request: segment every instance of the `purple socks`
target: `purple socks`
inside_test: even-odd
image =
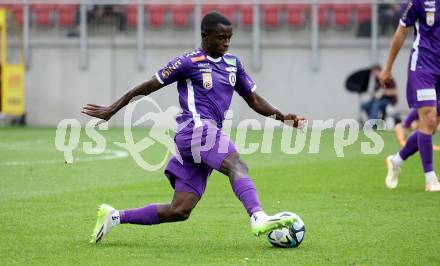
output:
[[[419,131],[414,131],[407,140],[407,141],[405,145],[400,151],[399,153],[402,159],[405,160],[418,151],[418,141]]]
[[[232,188],[234,192],[237,197],[242,203],[250,217],[254,212],[262,210],[261,206],[256,189],[251,179],[247,176],[240,178],[235,180],[233,184],[232,183]]]
[[[418,140],[418,144],[420,155],[425,173],[433,171],[433,156],[432,139],[432,135],[429,135],[419,132]]]
[[[416,152],[419,151],[425,173],[433,171],[433,158],[432,139],[432,135],[424,134],[417,130],[409,137],[406,144],[399,153],[402,159],[405,160]]]
[[[120,211],[120,223],[122,224],[127,223],[131,224],[150,225],[159,224],[159,218],[157,210],[156,205],[152,204],[154,205],[148,205],[142,208],[124,210]]]

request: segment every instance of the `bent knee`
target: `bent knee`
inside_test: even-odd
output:
[[[170,211],[170,215],[174,221],[183,221],[187,220],[190,216],[191,212],[191,209],[175,208],[177,209],[171,209]]]

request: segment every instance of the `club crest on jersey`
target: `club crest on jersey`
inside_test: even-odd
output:
[[[212,83],[212,77],[211,73],[202,73],[203,81],[203,87],[208,90],[212,89],[213,84]]]
[[[236,82],[236,74],[232,72],[232,73],[229,74],[229,81],[232,86],[235,86]]]
[[[432,26],[435,24],[435,13],[433,12],[427,12],[426,17],[426,21],[427,25]]]

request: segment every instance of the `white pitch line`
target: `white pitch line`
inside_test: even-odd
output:
[[[129,156],[128,152],[116,150],[105,150],[104,154],[92,157],[82,158],[74,158],[74,163],[79,162],[88,162],[93,161],[108,160],[125,158]],[[52,160],[38,160],[32,161],[26,160],[16,161],[12,161],[0,162],[0,165],[13,166],[25,165],[46,164],[52,164],[61,163],[65,160],[59,159],[54,159]]]

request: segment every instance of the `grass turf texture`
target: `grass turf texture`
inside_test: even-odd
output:
[[[131,158],[65,164],[63,154],[54,148],[55,129],[35,128],[1,128],[0,133],[0,265],[17,264],[66,264],[159,265],[206,264],[227,265],[239,264],[262,265],[318,265],[322,264],[353,265],[420,265],[439,264],[438,245],[440,237],[439,212],[440,193],[432,194],[424,192],[424,181],[419,156],[414,156],[405,164],[397,190],[391,192],[384,187],[385,168],[384,160],[387,155],[396,151],[398,147],[391,131],[381,133],[386,143],[381,155],[362,155],[360,149],[361,139],[345,150],[345,158],[336,158],[333,146],[333,131],[324,131],[319,154],[308,154],[309,134],[304,152],[297,155],[286,155],[279,150],[280,132],[276,132],[272,154],[242,155],[248,165],[266,212],[293,211],[302,217],[306,226],[305,240],[298,249],[271,248],[265,236],[257,238],[251,234],[249,219],[240,202],[234,197],[227,178],[216,172],[209,179],[206,193],[188,221],[154,226],[123,225],[116,228],[98,245],[87,243],[94,225],[97,206],[106,202],[117,208],[139,207],[152,202],[168,202],[173,193],[162,171],[146,172],[139,168]],[[164,150],[161,145],[156,144],[143,153],[145,159],[151,162],[160,160]],[[113,129],[105,133],[108,148],[117,149],[110,141],[123,141],[123,130]],[[261,141],[262,134],[253,132],[247,141]],[[75,158],[98,156],[83,154],[79,146],[74,153]],[[134,130],[136,139],[140,139],[146,134],[146,130]],[[90,141],[83,131],[80,142]],[[42,165],[41,160],[55,160]],[[438,153],[434,153],[438,170]]]

